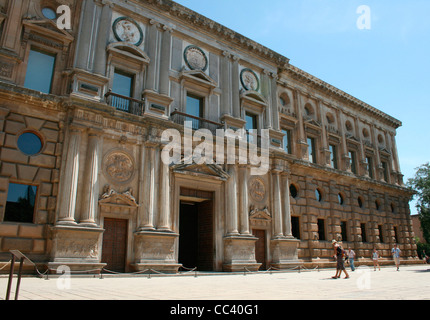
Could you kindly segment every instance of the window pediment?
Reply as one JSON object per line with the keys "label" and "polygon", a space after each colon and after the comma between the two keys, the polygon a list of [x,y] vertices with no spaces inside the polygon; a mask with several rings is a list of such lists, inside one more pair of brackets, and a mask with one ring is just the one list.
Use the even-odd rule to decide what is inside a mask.
{"label": "window pediment", "polygon": [[143,64],[148,64],[150,63],[150,59],[149,57],[144,51],[132,44],[124,42],[115,42],[108,45],[107,50],[111,54],[124,56],[124,58],[130,58]]}
{"label": "window pediment", "polygon": [[187,70],[183,69],[180,74],[180,77],[179,77],[181,81],[189,82],[204,88],[211,90],[215,89],[217,86],[217,82],[214,80],[202,70]]}
{"label": "window pediment", "polygon": [[23,20],[24,32],[24,40],[32,40],[44,43],[44,44],[61,49],[68,46],[74,39],[72,35],[65,30],[59,29],[54,21],[44,19],[44,20]]}

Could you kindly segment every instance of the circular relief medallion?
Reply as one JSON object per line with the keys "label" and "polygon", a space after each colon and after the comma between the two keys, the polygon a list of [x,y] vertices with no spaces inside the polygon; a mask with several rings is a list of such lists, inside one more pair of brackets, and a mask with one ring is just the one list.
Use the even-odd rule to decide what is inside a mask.
{"label": "circular relief medallion", "polygon": [[206,71],[208,64],[208,60],[203,50],[196,46],[192,45],[190,45],[185,49],[184,54],[184,58],[185,62],[190,69],[193,70],[197,70]]}
{"label": "circular relief medallion", "polygon": [[250,194],[251,196],[254,200],[259,202],[264,200],[266,195],[266,187],[263,180],[260,178],[256,178],[252,179],[249,185]]}
{"label": "circular relief medallion", "polygon": [[115,37],[118,41],[127,42],[132,44],[136,46],[140,46],[143,41],[143,32],[140,26],[133,19],[126,17],[121,17],[116,19],[113,25],[113,29]]}
{"label": "circular relief medallion", "polygon": [[134,171],[134,163],[132,157],[125,153],[120,151],[115,151],[110,153],[105,157],[104,164],[104,171],[107,177],[114,182],[119,183],[124,183],[129,181],[133,177]]}
{"label": "circular relief medallion", "polygon": [[246,68],[241,71],[240,78],[242,85],[243,86],[245,90],[249,90],[258,91],[259,89],[259,80],[256,74],[253,70]]}

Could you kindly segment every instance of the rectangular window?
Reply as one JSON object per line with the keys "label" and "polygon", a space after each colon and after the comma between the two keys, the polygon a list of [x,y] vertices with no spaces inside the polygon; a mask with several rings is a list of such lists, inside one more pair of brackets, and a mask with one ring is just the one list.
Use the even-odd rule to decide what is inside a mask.
{"label": "rectangular window", "polygon": [[28,59],[26,75],[24,85],[24,87],[42,92],[47,94],[51,93],[56,57],[55,55],[47,53],[35,48],[31,48],[30,53]]}
{"label": "rectangular window", "polygon": [[[134,76],[123,72],[118,70],[115,70],[114,74],[112,90],[113,93],[126,97],[133,97],[133,90]],[[117,109],[123,111],[127,112],[131,112],[131,104],[132,102],[128,99],[116,96],[112,96],[111,105]]]}
{"label": "rectangular window", "polygon": [[318,223],[317,221],[318,227],[318,232],[319,240],[322,241],[326,240],[325,233],[325,223],[324,219],[318,219]]}
{"label": "rectangular window", "polygon": [[382,225],[378,225],[379,235],[380,243],[384,243],[384,238],[382,229]]}
{"label": "rectangular window", "polygon": [[283,140],[283,147],[284,151],[290,154],[292,153],[291,144],[291,130],[285,129],[283,129],[282,132],[283,133],[285,134]]}
{"label": "rectangular window", "polygon": [[132,97],[133,95],[133,88],[134,76],[118,70],[115,70],[113,82],[112,92],[126,97]]}
{"label": "rectangular window", "polygon": [[394,231],[395,243],[399,243],[398,234],[397,226],[392,227],[394,228]]}
{"label": "rectangular window", "polygon": [[198,119],[192,118],[195,117],[198,118],[203,118],[203,98],[201,98],[191,94],[187,95],[186,105],[186,109],[185,113],[189,115],[194,116],[192,117],[187,117],[185,121],[191,121],[192,123],[192,129],[197,130],[199,129],[201,125],[201,121]]}
{"label": "rectangular window", "polygon": [[36,186],[20,184],[10,183],[9,186],[6,206],[5,210],[4,221],[11,222],[29,223],[33,223],[33,219],[36,199],[37,192],[37,188]]}
{"label": "rectangular window", "polygon": [[308,147],[309,161],[313,163],[317,163],[316,152],[315,139],[310,137],[307,138]]}
{"label": "rectangular window", "polygon": [[291,221],[292,225],[291,224],[292,230],[292,234],[296,239],[300,239],[300,222],[299,217],[291,217]]}
{"label": "rectangular window", "polygon": [[366,162],[367,164],[369,177],[373,179],[374,178],[373,171],[373,161],[371,157],[369,156],[366,157]]}
{"label": "rectangular window", "polygon": [[335,145],[329,145],[329,149],[331,154],[331,159],[330,157],[331,163],[332,168],[337,169],[338,169],[337,158],[337,149]]}
{"label": "rectangular window", "polygon": [[356,157],[356,153],[353,151],[349,151],[350,164],[351,170],[354,174],[357,174],[357,170]]}
{"label": "rectangular window", "polygon": [[366,225],[365,223],[361,223],[360,226],[361,230],[362,242],[367,242],[366,229]]}
{"label": "rectangular window", "polygon": [[348,241],[347,232],[347,222],[345,221],[341,221],[341,231],[342,241]]}
{"label": "rectangular window", "polygon": [[246,112],[245,117],[246,122],[245,127],[248,137],[248,142],[251,143],[257,143],[257,141],[254,141],[254,137],[249,134],[252,133],[255,137],[257,134],[258,124],[257,119],[257,115]]}
{"label": "rectangular window", "polygon": [[388,167],[387,162],[383,162],[385,161],[381,162],[383,170],[383,177],[385,182],[388,182]]}

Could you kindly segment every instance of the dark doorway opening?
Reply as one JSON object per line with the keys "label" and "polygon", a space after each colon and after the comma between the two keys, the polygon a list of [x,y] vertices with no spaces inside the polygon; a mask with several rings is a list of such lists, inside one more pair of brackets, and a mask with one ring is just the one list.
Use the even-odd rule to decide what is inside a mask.
{"label": "dark doorway opening", "polygon": [[106,269],[111,271],[120,272],[125,272],[126,266],[127,242],[128,224],[128,220],[104,218],[104,228],[102,250],[102,262],[106,263]]}
{"label": "dark doorway opening", "polygon": [[259,270],[267,270],[266,257],[266,232],[265,230],[261,230],[255,229],[254,231],[253,229],[254,236],[258,238],[258,239],[255,244],[255,255],[257,263],[261,263]]}
{"label": "dark doorway opening", "polygon": [[180,206],[179,225],[179,245],[178,262],[182,264],[185,268],[196,268],[200,271],[213,271],[214,267],[214,222],[212,193],[209,199],[207,195],[203,198],[186,196],[180,197],[186,200],[181,200]]}

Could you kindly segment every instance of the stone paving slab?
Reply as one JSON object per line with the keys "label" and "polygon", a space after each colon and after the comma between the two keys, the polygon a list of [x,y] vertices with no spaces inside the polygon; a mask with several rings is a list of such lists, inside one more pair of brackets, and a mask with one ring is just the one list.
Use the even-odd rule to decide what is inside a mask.
{"label": "stone paving slab", "polygon": [[[380,271],[373,271],[373,267],[360,267],[354,272],[349,271],[350,279],[332,279],[335,271],[331,269],[326,269],[318,271],[298,271],[251,274],[223,274],[211,275],[207,274],[172,276],[150,276],[144,275],[124,277],[111,276],[97,277],[83,277],[73,276],[69,279],[64,277],[51,277],[47,280],[33,277],[23,277],[19,293],[19,300],[178,300],[227,300],[253,301],[260,300],[410,300],[430,300],[430,265],[412,265],[401,267],[399,272],[392,266],[382,267]],[[0,301],[5,299],[8,280],[7,275],[1,275],[0,280]],[[15,275],[12,287],[11,299],[13,299],[17,280]]]}

